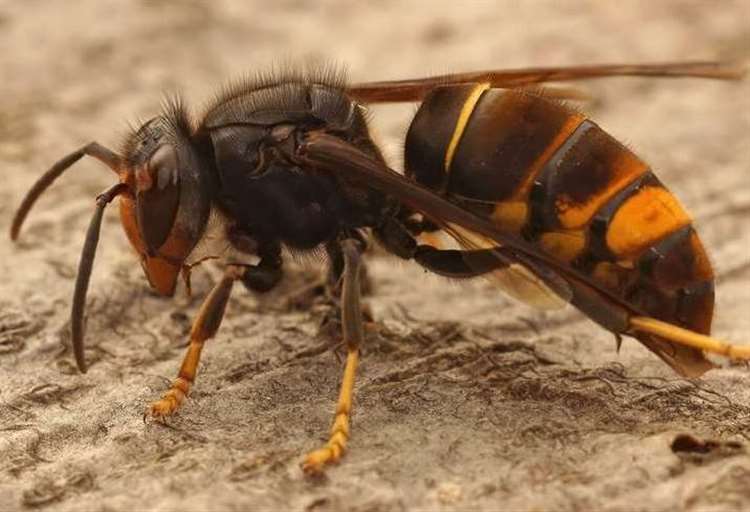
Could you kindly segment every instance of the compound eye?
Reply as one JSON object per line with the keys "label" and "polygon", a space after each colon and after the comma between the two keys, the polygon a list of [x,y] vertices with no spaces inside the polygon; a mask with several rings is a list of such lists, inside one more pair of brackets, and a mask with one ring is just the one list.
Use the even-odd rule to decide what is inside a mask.
{"label": "compound eye", "polygon": [[177,152],[173,146],[165,144],[159,147],[153,154],[146,164],[136,171],[136,216],[138,227],[143,241],[149,254],[153,256],[168,238],[175,220],[178,211],[180,190],[179,169],[179,162]]}

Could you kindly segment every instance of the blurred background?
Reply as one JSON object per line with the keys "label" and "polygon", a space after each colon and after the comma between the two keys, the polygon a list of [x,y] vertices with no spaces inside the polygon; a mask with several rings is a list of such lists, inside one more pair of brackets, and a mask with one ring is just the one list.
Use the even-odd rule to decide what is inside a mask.
{"label": "blurred background", "polygon": [[[326,61],[346,67],[353,81],[392,79],[453,71],[505,67],[613,62],[648,62],[681,59],[746,58],[750,39],[750,7],[746,0],[724,2],[631,0],[622,2],[577,1],[435,2],[380,0],[369,2],[284,0],[271,2],[235,1],[83,1],[72,4],[39,1],[17,2],[6,0],[0,4],[0,28],[3,113],[2,133],[30,143],[31,136],[39,132],[42,144],[69,143],[59,135],[68,135],[73,143],[96,136],[108,142],[123,122],[150,115],[157,109],[163,93],[180,92],[198,109],[220,83],[282,62]],[[674,98],[668,107],[697,120],[712,113],[683,110],[691,103],[692,89],[717,86],[694,81],[667,85],[660,81],[617,80],[597,98],[610,101],[612,109],[635,113],[626,125],[613,127],[625,137],[640,137],[640,125],[653,109],[654,100],[668,95]],[[392,146],[408,122],[408,115],[398,120],[387,111],[377,114],[377,127]],[[39,110],[44,116],[31,122],[25,109]],[[23,151],[4,142],[2,155]],[[654,134],[643,135],[646,144]]]}
{"label": "blurred background", "polygon": [[[681,430],[735,438],[750,428],[747,374],[729,370],[709,374],[706,386],[730,400],[716,405],[688,383],[669,380],[664,394],[630,379],[576,392],[593,373],[616,364],[616,373],[674,379],[666,367],[634,343],[626,343],[618,357],[610,336],[587,322],[546,324],[547,318],[502,300],[482,283],[460,287],[425,278],[421,269],[379,260],[372,265],[379,292],[372,300],[377,319],[403,335],[376,341],[362,369],[351,454],[320,483],[305,482],[297,467],[299,457],[327,432],[339,377],[336,361],[327,351],[298,363],[284,356],[287,345],[307,350],[318,321],[305,312],[266,314],[246,298],[233,301],[221,334],[208,351],[195,395],[172,429],[142,426],[139,413],[175,373],[197,302],[157,300],[145,292],[145,282],[112,211],[107,215],[92,283],[89,336],[101,361],[84,377],[73,374],[65,349],[68,311],[78,256],[94,198],[113,178],[96,163],[86,160],[49,191],[32,214],[19,245],[0,240],[0,425],[9,435],[0,444],[0,509],[53,506],[58,510],[293,508],[299,510],[497,509],[497,503],[517,509],[597,510],[747,508],[750,461],[746,454],[713,466],[686,466],[669,452],[670,436]],[[222,83],[282,63],[331,62],[346,68],[352,81],[396,79],[449,72],[513,67],[750,58],[750,2],[746,0],[499,1],[297,0],[256,1],[80,0],[73,2],[0,0],[0,233],[6,233],[13,210],[34,179],[55,160],[92,139],[115,148],[130,125],[157,114],[165,94],[181,93],[196,116]],[[736,341],[747,340],[750,328],[747,248],[750,244],[750,85],[744,83],[623,78],[580,84],[593,98],[579,107],[649,162],[694,216],[719,273],[717,333]],[[485,387],[484,354],[471,352],[489,339],[530,344],[553,353],[550,377],[526,376],[524,392],[501,380]],[[400,169],[403,139],[415,105],[372,107],[372,129],[393,166]],[[457,330],[453,337],[433,332],[437,345],[414,344],[432,324]],[[408,367],[411,380],[387,388],[386,375]],[[465,325],[486,333],[481,340],[460,332]],[[472,386],[453,385],[459,377]],[[199,294],[208,287],[198,278]]]}

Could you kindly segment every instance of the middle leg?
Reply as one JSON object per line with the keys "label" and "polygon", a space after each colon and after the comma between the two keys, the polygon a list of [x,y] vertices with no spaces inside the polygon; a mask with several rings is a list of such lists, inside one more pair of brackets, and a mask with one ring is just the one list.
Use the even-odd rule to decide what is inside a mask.
{"label": "middle leg", "polygon": [[[286,305],[295,309],[309,310],[313,304],[322,303],[331,307],[321,321],[321,327],[330,324],[337,324],[340,317],[340,302],[342,278],[344,271],[345,262],[340,240],[335,240],[327,243],[324,247],[327,259],[327,266],[326,273],[286,296]],[[373,288],[368,274],[366,262],[362,260],[359,265],[359,278],[361,295],[368,295]],[[363,253],[368,245],[365,234],[355,230],[347,234],[347,238],[353,238],[362,248]],[[371,320],[371,315],[365,310],[365,320]]]}
{"label": "middle leg", "polygon": [[360,299],[360,278],[362,245],[358,240],[347,239],[340,243],[343,262],[341,301],[342,332],[347,351],[347,357],[334,419],[328,442],[322,447],[308,454],[302,464],[303,470],[310,475],[321,472],[326,464],[337,462],[344,453],[350,434],[350,419],[356,370],[358,365],[360,348],[364,335]]}

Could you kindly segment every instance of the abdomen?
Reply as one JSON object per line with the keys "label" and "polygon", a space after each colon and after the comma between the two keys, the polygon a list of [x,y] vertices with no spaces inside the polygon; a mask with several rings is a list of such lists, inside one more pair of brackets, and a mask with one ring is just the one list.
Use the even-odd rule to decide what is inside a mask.
{"label": "abdomen", "polygon": [[471,85],[439,87],[426,98],[410,127],[406,142],[406,173],[415,180],[495,222],[502,230],[519,236],[573,268],[648,315],[707,335],[710,330],[714,303],[713,270],[687,213],[644,162],[585,116],[558,103],[533,94]]}

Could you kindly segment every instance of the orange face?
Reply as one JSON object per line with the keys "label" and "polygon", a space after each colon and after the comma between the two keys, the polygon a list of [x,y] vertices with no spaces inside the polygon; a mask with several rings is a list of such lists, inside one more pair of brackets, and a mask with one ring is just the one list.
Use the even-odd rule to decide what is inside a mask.
{"label": "orange face", "polygon": [[130,242],[141,258],[141,264],[148,280],[152,287],[161,295],[170,296],[174,294],[176,283],[184,262],[190,251],[191,245],[174,225],[165,242],[154,255],[149,255],[140,233],[137,222],[135,201],[133,197],[128,195],[120,195],[120,214],[123,227]]}

